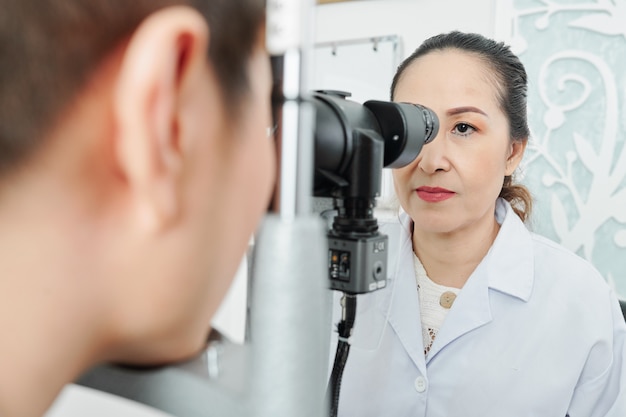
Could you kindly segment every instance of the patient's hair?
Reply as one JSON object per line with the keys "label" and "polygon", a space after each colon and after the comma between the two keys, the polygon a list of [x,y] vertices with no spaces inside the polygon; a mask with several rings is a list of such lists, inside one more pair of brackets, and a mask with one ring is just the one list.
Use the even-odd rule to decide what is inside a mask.
{"label": "patient's hair", "polygon": [[37,149],[63,112],[77,95],[95,69],[112,51],[129,37],[143,19],[153,12],[170,5],[190,5],[199,10],[208,20],[211,34],[208,55],[216,71],[224,102],[231,114],[236,117],[239,104],[248,91],[247,63],[265,19],[265,0],[57,0],[51,1],[29,0],[0,0],[0,176],[14,169]]}

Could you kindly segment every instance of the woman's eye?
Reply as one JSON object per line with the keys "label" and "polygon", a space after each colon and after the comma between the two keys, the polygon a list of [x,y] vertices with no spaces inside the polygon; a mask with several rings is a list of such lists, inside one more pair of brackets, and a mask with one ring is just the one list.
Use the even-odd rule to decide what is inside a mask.
{"label": "woman's eye", "polygon": [[474,127],[466,123],[459,123],[457,124],[456,124],[453,130],[453,133],[463,136],[467,136],[475,131]]}

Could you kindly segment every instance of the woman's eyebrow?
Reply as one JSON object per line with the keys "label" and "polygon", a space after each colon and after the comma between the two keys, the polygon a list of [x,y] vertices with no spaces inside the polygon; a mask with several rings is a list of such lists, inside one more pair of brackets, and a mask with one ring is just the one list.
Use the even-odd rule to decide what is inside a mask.
{"label": "woman's eyebrow", "polygon": [[459,114],[471,112],[481,114],[487,117],[489,116],[482,110],[476,107],[472,106],[461,106],[463,107],[458,107],[447,110],[446,115],[451,116]]}

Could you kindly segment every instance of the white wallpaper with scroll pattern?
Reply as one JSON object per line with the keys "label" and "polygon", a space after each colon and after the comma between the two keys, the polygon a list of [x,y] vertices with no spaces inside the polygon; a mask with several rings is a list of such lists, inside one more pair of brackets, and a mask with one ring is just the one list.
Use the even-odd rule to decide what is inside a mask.
{"label": "white wallpaper with scroll pattern", "polygon": [[532,226],[534,230],[564,245],[592,262],[622,297],[626,297],[626,0],[511,0],[504,15],[510,20],[509,33],[504,37],[525,64],[529,77],[529,119],[532,135],[522,169],[522,180],[533,192],[536,203]]}

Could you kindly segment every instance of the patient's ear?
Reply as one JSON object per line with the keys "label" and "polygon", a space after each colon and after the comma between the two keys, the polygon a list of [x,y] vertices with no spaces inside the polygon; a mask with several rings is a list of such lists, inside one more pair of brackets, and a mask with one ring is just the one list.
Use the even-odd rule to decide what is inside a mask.
{"label": "patient's ear", "polygon": [[528,140],[526,139],[524,140],[516,140],[511,143],[510,153],[508,157],[506,162],[506,166],[505,175],[508,176],[512,175],[515,170],[519,165],[524,155],[525,150]]}
{"label": "patient's ear", "polygon": [[114,142],[116,162],[128,186],[133,208],[142,224],[151,230],[159,230],[176,220],[180,210],[181,186],[180,182],[185,156],[181,149],[180,126],[181,87],[194,82],[194,77],[201,77],[207,61],[208,29],[205,19],[192,8],[179,6],[164,9],[154,13],[144,20],[133,34],[124,53],[117,82],[114,100],[114,114],[116,126],[116,137]]}

